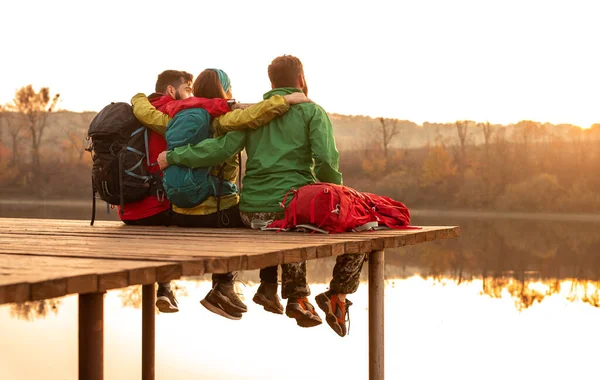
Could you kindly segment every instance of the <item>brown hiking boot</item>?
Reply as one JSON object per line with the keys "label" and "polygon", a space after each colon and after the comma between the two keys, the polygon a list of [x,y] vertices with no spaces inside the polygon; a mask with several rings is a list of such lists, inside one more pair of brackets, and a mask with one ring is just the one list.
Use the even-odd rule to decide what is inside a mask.
{"label": "brown hiking boot", "polygon": [[200,303],[209,310],[217,314],[227,318],[237,320],[241,318],[241,314],[247,311],[246,305],[241,301],[236,293],[234,292],[233,281],[229,282],[223,283],[216,283],[209,293],[207,295]]}
{"label": "brown hiking boot", "polygon": [[243,313],[247,312],[247,306],[243,303],[234,289],[234,281],[218,283],[213,287],[213,293],[215,291],[226,298],[226,302],[232,307],[238,311]]}
{"label": "brown hiking boot", "polygon": [[178,307],[178,303],[172,290],[168,288],[161,284],[158,285],[156,300],[155,304],[161,313],[174,313],[179,311]]}
{"label": "brown hiking boot", "polygon": [[277,314],[284,314],[284,309],[277,294],[278,284],[276,283],[262,282],[253,298],[253,302],[263,306],[264,310]]}
{"label": "brown hiking boot", "polygon": [[227,302],[223,302],[223,296],[218,294],[213,293],[213,290],[211,290],[204,299],[199,302],[207,309],[212,312],[216,314],[232,320],[238,320],[242,318],[242,313],[231,307],[227,306]]}
{"label": "brown hiking boot", "polygon": [[[350,321],[349,317],[348,308],[353,304],[347,298],[344,303],[339,299],[337,295],[330,290],[315,297],[315,300],[320,308],[326,313],[326,320],[328,324],[339,336],[344,337],[349,330]],[[346,322],[348,323],[348,327],[346,326]]]}
{"label": "brown hiking boot", "polygon": [[322,320],[321,319],[316,312],[313,306],[305,296],[301,298],[289,298],[287,303],[285,312],[288,317],[296,319],[297,324],[301,327],[313,327],[321,324]]}

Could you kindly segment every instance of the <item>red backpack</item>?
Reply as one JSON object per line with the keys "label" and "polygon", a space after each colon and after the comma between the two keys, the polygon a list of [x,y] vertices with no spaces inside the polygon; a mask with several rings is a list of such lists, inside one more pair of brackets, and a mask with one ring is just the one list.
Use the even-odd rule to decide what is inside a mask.
{"label": "red backpack", "polygon": [[292,228],[299,225],[309,224],[332,233],[338,233],[355,230],[368,223],[375,222],[380,225],[385,225],[391,228],[402,228],[408,226],[410,219],[410,214],[405,205],[389,198],[367,193],[361,193],[349,187],[327,183],[318,183],[305,186],[287,193],[282,203],[283,208],[290,193],[294,196],[291,202],[285,209],[285,215],[284,219],[272,222],[267,228]]}

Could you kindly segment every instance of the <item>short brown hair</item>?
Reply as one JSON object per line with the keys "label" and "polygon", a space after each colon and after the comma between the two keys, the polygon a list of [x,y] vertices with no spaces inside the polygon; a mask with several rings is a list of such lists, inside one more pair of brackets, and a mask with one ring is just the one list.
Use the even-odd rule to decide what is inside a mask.
{"label": "short brown hair", "polygon": [[284,55],[274,59],[268,67],[268,73],[271,83],[274,88],[287,87],[297,87],[298,76],[304,74],[303,70],[303,66],[301,62],[297,57],[289,55]]}
{"label": "short brown hair", "polygon": [[155,92],[160,93],[165,93],[169,85],[178,88],[181,83],[192,82],[194,76],[184,71],[176,70],[166,70],[157,76],[157,80],[155,86]]}
{"label": "short brown hair", "polygon": [[226,99],[227,97],[225,92],[219,79],[218,75],[215,71],[210,69],[206,69],[200,73],[194,82],[192,87],[193,95],[196,97],[209,98],[207,99],[219,98]]}

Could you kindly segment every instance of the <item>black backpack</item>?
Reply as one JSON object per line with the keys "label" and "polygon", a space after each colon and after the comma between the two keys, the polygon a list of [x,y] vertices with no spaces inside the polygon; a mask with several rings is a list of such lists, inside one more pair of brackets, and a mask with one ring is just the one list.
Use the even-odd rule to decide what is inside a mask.
{"label": "black backpack", "polygon": [[126,203],[138,201],[155,191],[159,192],[158,188],[162,186],[160,178],[148,172],[147,167],[151,165],[148,155],[148,130],[135,118],[131,105],[121,102],[113,102],[102,109],[91,121],[88,132],[89,147],[85,149],[91,152],[93,161],[92,174],[93,206],[91,226],[95,221],[96,194],[109,205],[120,205],[122,214]]}

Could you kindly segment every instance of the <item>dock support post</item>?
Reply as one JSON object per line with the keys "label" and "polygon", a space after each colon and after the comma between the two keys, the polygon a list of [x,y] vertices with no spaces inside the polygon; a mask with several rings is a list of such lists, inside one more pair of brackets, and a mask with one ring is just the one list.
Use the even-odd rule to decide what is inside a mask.
{"label": "dock support post", "polygon": [[86,294],[79,294],[78,316],[79,330],[78,364],[79,380],[103,380],[103,334],[104,320],[103,299],[104,293],[90,293]]}
{"label": "dock support post", "polygon": [[384,250],[374,251],[369,254],[369,318],[369,380],[384,380],[384,282]]}
{"label": "dock support post", "polygon": [[150,284],[142,286],[142,380],[155,380],[155,288],[154,284]]}

